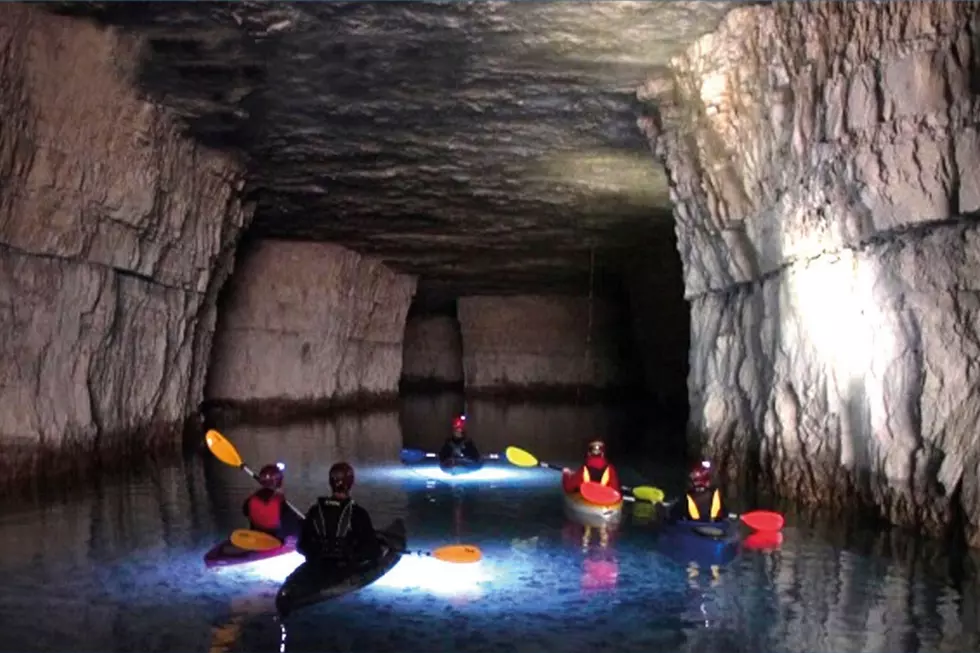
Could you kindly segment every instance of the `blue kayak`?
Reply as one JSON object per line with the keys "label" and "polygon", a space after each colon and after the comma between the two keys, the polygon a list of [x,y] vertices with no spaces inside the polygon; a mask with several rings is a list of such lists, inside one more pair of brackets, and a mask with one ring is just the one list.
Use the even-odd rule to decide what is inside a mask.
{"label": "blue kayak", "polygon": [[727,564],[738,555],[742,535],[739,522],[735,519],[709,523],[683,520],[666,523],[658,538],[657,549],[664,555],[682,564],[693,562],[706,566]]}
{"label": "blue kayak", "polygon": [[461,475],[482,469],[484,462],[482,459],[478,460],[452,457],[440,460],[439,464],[441,469],[446,473],[452,475]]}

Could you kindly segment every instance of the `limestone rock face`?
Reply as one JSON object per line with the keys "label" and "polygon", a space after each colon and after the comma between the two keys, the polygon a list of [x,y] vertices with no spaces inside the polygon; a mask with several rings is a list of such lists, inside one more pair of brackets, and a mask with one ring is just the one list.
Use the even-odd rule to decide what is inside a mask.
{"label": "limestone rock face", "polygon": [[962,510],[970,542],[980,546],[980,456],[977,451],[980,411],[977,386],[980,237],[971,218],[980,208],[977,76],[980,57],[974,41],[980,5],[954,2],[785,4],[737,9],[675,62],[676,85],[650,84],[639,93],[658,107],[639,122],[668,168],[691,317],[690,433],[712,454],[746,471],[760,466],[784,493],[812,502],[864,499],[893,521],[939,532]]}
{"label": "limestone rock face", "polygon": [[216,294],[231,268],[237,236],[251,213],[237,200],[241,167],[229,157],[208,151],[182,137],[167,112],[139,98],[132,85],[140,41],[15,3],[0,7],[0,180],[0,360],[0,439],[6,448],[29,454],[71,448],[106,450],[124,445],[145,451],[148,442],[120,442],[118,436],[138,428],[176,425],[200,403],[214,323]]}
{"label": "limestone rock face", "polygon": [[416,278],[392,272],[385,265],[338,246],[324,243],[263,240],[244,250],[224,302],[207,388],[208,400],[242,402],[255,400],[316,401],[345,399],[360,395],[382,395],[396,392],[402,369],[402,349],[406,317],[415,290]]}
{"label": "limestone rock face", "polygon": [[630,373],[632,369],[619,347],[623,321],[614,304],[596,298],[590,311],[589,297],[524,295],[520,296],[472,296],[459,298],[458,312],[462,335],[465,385],[468,391],[570,387],[606,388],[630,384],[634,379]]}
{"label": "limestone rock face", "polygon": [[463,382],[462,357],[462,345],[459,321],[454,317],[447,315],[409,315],[407,320],[404,339],[402,381],[407,384],[444,383],[459,383]]}

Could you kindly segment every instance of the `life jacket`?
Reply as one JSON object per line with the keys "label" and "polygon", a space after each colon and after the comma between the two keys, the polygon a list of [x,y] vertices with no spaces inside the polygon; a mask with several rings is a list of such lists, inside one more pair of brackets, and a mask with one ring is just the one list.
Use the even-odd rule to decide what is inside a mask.
{"label": "life jacket", "polygon": [[257,494],[250,497],[248,503],[248,517],[254,527],[261,530],[271,532],[279,530],[281,525],[282,507],[284,500],[283,495],[277,492],[267,501],[264,500]]}
{"label": "life jacket", "polygon": [[[701,494],[696,498],[689,493],[686,495],[687,505],[688,519],[695,521],[702,521],[698,498],[703,501],[705,494]],[[721,512],[721,499],[719,489],[714,489],[711,493],[711,498],[709,518],[712,521],[717,520]]]}
{"label": "life jacket", "polygon": [[313,527],[318,537],[320,548],[320,557],[333,560],[340,560],[349,558],[351,553],[350,535],[352,530],[352,517],[355,505],[352,499],[321,498],[318,502],[318,511],[313,517]]}
{"label": "life jacket", "polygon": [[608,486],[610,479],[610,467],[607,465],[600,469],[583,466],[582,477],[583,482],[592,482],[593,477],[600,477],[599,483],[604,486]]}

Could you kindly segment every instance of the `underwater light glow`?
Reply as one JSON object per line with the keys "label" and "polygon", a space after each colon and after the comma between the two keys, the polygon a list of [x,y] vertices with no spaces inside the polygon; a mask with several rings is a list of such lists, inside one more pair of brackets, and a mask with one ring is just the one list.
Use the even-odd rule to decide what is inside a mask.
{"label": "underwater light glow", "polygon": [[304,557],[295,551],[286,554],[249,563],[224,567],[216,567],[212,571],[219,574],[224,578],[237,578],[250,581],[256,580],[281,582],[304,561]]}
{"label": "underwater light glow", "polygon": [[423,484],[443,483],[456,486],[493,485],[501,484],[511,486],[533,486],[558,485],[558,475],[547,470],[533,469],[524,469],[503,464],[489,464],[479,469],[465,474],[453,475],[445,472],[436,463],[412,465],[390,465],[374,467],[364,473],[363,478],[372,482],[390,483],[395,482],[418,482]]}
{"label": "underwater light glow", "polygon": [[443,597],[454,597],[478,595],[482,593],[482,586],[491,580],[489,571],[483,562],[468,564],[456,564],[444,562],[433,558],[414,555],[406,555],[385,575],[373,584],[374,587],[397,590],[413,589]]}

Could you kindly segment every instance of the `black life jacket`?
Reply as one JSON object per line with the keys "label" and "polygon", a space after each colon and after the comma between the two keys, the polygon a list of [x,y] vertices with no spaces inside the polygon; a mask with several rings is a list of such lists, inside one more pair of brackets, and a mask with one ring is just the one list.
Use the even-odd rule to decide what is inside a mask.
{"label": "black life jacket", "polygon": [[313,526],[316,533],[319,545],[319,557],[332,560],[341,560],[348,559],[352,552],[351,538],[352,526],[352,517],[355,505],[354,501],[349,498],[344,499],[320,498],[318,502],[318,510],[313,516]]}

